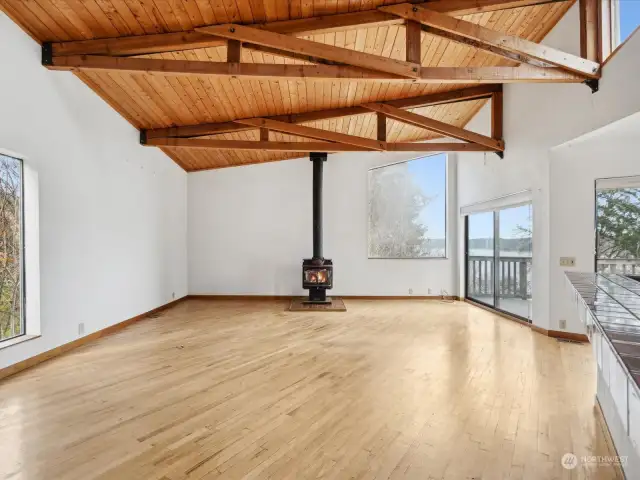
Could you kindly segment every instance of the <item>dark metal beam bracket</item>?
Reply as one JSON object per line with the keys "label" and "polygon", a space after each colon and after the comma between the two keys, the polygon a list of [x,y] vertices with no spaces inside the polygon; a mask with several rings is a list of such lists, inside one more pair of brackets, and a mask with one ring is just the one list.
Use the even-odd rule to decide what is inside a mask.
{"label": "dark metal beam bracket", "polygon": [[583,82],[587,85],[587,86],[591,88],[592,93],[595,93],[599,91],[599,79],[588,79]]}
{"label": "dark metal beam bracket", "polygon": [[53,52],[52,43],[50,42],[46,42],[42,44],[42,57],[41,61],[43,66],[52,66],[53,64]]}

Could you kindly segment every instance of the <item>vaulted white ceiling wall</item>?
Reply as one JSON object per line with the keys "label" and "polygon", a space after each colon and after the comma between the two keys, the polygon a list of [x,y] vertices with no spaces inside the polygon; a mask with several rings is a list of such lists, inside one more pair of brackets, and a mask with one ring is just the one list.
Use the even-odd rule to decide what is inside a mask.
{"label": "vaulted white ceiling wall", "polygon": [[[41,337],[0,349],[0,369],[158,307],[186,294],[186,202],[187,174],[161,152],[138,145],[138,132],[75,76],[65,72],[50,72],[41,67],[41,47],[0,11],[0,63],[4,66],[0,75],[0,148],[25,156],[26,167],[38,177],[39,217],[33,220],[34,209],[28,209],[27,229],[34,224],[40,229],[35,236],[37,243],[28,245],[27,271],[33,274],[27,281],[27,300],[39,303]],[[39,247],[39,271],[33,272],[32,252]],[[27,202],[35,197],[27,184]],[[39,296],[33,285],[32,280],[39,284]],[[26,322],[34,320],[34,314],[29,314]],[[27,239],[33,238],[29,229]]]}
{"label": "vaulted white ceiling wall", "polygon": [[[534,212],[533,311],[533,323],[544,328],[559,330],[559,319],[568,319],[567,330],[580,331],[580,323],[564,308],[565,292],[563,287],[564,267],[559,267],[559,256],[576,256],[578,262],[575,270],[593,270],[593,256],[576,253],[594,246],[593,232],[588,238],[576,239],[576,250],[554,248],[559,238],[573,229],[578,217],[568,216],[552,225],[550,218],[561,208],[563,197],[554,190],[563,189],[567,192],[577,191],[576,185],[593,185],[593,176],[624,171],[636,175],[640,174],[640,163],[614,155],[604,158],[584,157],[585,168],[575,170],[574,175],[569,177],[552,167],[551,148],[640,111],[640,91],[637,87],[640,76],[640,34],[635,34],[604,66],[599,92],[593,94],[586,85],[547,85],[525,84],[504,86],[504,135],[506,147],[504,160],[492,154],[464,153],[458,155],[458,201],[461,206],[524,190],[532,190]],[[543,42],[571,53],[579,53],[579,11],[576,3]],[[489,127],[489,111],[486,107],[469,123],[468,128],[486,134]],[[583,197],[582,204],[594,215],[592,198]],[[463,268],[461,264],[459,289],[464,292]],[[590,169],[589,163],[601,162],[607,166]],[[629,168],[621,169],[617,162],[625,162]],[[459,218],[460,238],[463,223]],[[459,255],[463,252],[460,244]]]}

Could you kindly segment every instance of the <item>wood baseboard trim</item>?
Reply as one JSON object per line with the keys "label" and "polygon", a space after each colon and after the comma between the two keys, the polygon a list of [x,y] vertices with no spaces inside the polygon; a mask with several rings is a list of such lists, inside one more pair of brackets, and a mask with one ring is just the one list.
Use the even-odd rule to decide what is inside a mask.
{"label": "wood baseboard trim", "polygon": [[585,343],[589,343],[589,339],[587,335],[571,332],[552,330],[548,330],[547,334],[549,337],[563,339]]}
{"label": "wood baseboard trim", "polygon": [[498,311],[469,299],[464,299],[464,301],[476,307],[528,327],[532,329],[535,332],[549,337],[569,340],[584,343],[588,343],[589,339],[587,335],[577,333],[543,329],[545,328],[540,327],[504,312]]}
{"label": "wood baseboard trim", "polygon": [[149,311],[110,326],[80,338],[54,348],[7,367],[0,369],[0,380],[1,380],[63,354],[93,341],[121,330],[134,323],[172,307],[188,298],[187,296],[174,300]]}
{"label": "wood baseboard trim", "polygon": [[532,325],[531,328],[538,333],[553,338],[564,339],[584,343],[589,343],[589,339],[587,335],[571,332],[562,331],[554,330],[548,330],[538,326]]}
{"label": "wood baseboard trim", "polygon": [[454,296],[447,295],[443,296],[420,296],[416,295],[400,296],[379,296],[357,295],[340,295],[339,297],[343,299],[364,300],[441,300],[456,301],[458,297]]}
{"label": "wood baseboard trim", "polygon": [[548,336],[548,330],[538,326],[532,324],[531,327],[532,330],[545,336]]}
{"label": "wood baseboard trim", "polygon": [[[288,301],[303,295],[284,295],[280,296],[274,295],[239,295],[217,294],[204,295],[200,294],[190,295],[186,297],[190,299],[207,300],[246,300],[250,301],[263,300],[284,300]],[[445,300],[454,301],[459,299],[455,296],[419,296],[415,295],[401,296],[380,296],[358,295],[330,295],[328,296],[334,296],[341,299],[362,300]]]}
{"label": "wood baseboard trim", "polygon": [[496,310],[467,298],[463,300],[464,302],[486,311],[511,321],[513,321],[527,327],[533,327],[532,324],[517,317],[510,315],[507,313]]}
{"label": "wood baseboard trim", "polygon": [[195,300],[235,300],[258,301],[289,301],[294,296],[286,295],[248,295],[240,294],[236,295],[232,294],[190,294],[185,298]]}

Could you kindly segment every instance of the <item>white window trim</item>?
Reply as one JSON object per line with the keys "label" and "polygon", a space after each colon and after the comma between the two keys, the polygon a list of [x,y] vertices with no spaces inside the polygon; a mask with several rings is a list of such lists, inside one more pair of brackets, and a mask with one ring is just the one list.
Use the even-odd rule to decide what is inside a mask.
{"label": "white window trim", "polygon": [[608,190],[628,188],[640,188],[640,176],[628,176],[624,177],[617,177],[596,179],[596,190]]}
{"label": "white window trim", "polygon": [[611,17],[611,32],[612,52],[621,45],[620,22],[620,15],[619,0],[613,0],[610,7],[611,11],[610,13]]}
{"label": "white window trim", "polygon": [[24,266],[23,271],[24,277],[24,306],[25,310],[24,315],[25,330],[24,334],[18,337],[0,342],[0,348],[8,347],[39,336],[41,332],[40,311],[40,273],[39,250],[39,196],[38,173],[25,155],[6,149],[0,148],[0,154],[21,160],[23,165],[23,205],[24,216],[23,220],[24,236]]}
{"label": "white window trim", "polygon": [[531,190],[525,190],[513,193],[487,200],[463,206],[460,207],[460,215],[463,216],[476,213],[494,211],[502,209],[520,206],[532,203],[532,194]]}

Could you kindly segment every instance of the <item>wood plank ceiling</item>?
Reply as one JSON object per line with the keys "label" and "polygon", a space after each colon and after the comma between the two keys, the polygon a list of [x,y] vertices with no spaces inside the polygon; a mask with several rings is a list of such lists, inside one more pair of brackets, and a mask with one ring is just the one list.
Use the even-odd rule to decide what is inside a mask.
{"label": "wood plank ceiling", "polygon": [[[464,88],[465,84],[402,83],[383,81],[242,78],[207,76],[172,76],[157,74],[97,70],[76,72],[75,74],[139,130],[227,121],[237,119],[299,113],[357,105]],[[185,31],[201,26],[229,23],[249,24],[374,9],[385,4],[400,3],[404,0],[221,0],[0,0],[0,7],[38,42],[82,40]],[[461,16],[464,20],[539,43],[574,2],[570,0]],[[405,60],[405,27],[401,25],[384,25],[308,36],[301,38],[400,60]],[[162,147],[163,151],[187,171],[192,171],[301,157],[301,153],[168,147]],[[517,64],[486,51],[423,32],[421,41],[422,65],[443,67],[513,65]],[[484,104],[484,99],[411,109],[410,111],[462,128]],[[305,123],[307,126],[374,139],[376,135],[376,113],[369,113]],[[225,62],[228,48],[221,46],[141,56],[150,58]],[[387,119],[387,141],[405,142],[435,138],[436,134],[415,126]],[[241,62],[272,64],[302,64],[306,62],[243,48]],[[207,139],[260,140],[259,129],[201,137]],[[271,140],[292,142],[309,140],[287,134],[271,132]]]}

